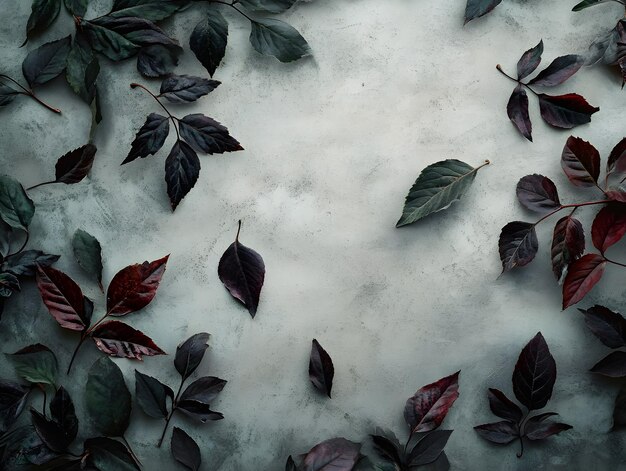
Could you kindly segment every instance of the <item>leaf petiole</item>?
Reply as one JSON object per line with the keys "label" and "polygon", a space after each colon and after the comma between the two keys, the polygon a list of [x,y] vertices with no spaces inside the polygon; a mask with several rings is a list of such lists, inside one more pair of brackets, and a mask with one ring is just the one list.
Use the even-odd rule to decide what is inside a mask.
{"label": "leaf petiole", "polygon": [[172,401],[172,408],[167,417],[165,425],[157,446],[160,448],[162,445],[168,427],[173,415],[176,410],[179,397],[182,391],[182,388],[186,379],[182,378],[175,398]]}
{"label": "leaf petiole", "polygon": [[141,88],[156,100],[157,102],[163,109],[171,120],[173,124],[179,141],[181,140],[178,128],[178,123],[177,125],[178,118],[172,115],[162,102],[160,101],[158,96],[153,93],[146,87],[138,83],[130,83],[130,87],[134,89],[137,88]]}
{"label": "leaf petiole", "polygon": [[[613,200],[602,200],[580,203],[576,203],[572,204],[562,205],[556,209],[547,214],[534,223],[534,227],[535,226],[562,210],[568,208],[574,208],[574,210],[580,207],[594,205],[611,203]],[[572,213],[573,215],[573,210]]]}
{"label": "leaf petiole", "polygon": [[536,96],[538,96],[538,95],[528,84],[523,82],[519,79],[516,79],[504,72],[500,64],[497,64],[496,67],[497,70],[506,77],[522,86],[526,87],[526,88]]}
{"label": "leaf petiole", "polygon": [[49,110],[60,115],[62,111],[49,105],[36,96],[33,91],[28,89],[24,87],[18,82],[12,78],[4,74],[0,74],[0,79],[5,79],[10,81],[19,87],[24,92],[17,92],[20,94],[28,96]]}

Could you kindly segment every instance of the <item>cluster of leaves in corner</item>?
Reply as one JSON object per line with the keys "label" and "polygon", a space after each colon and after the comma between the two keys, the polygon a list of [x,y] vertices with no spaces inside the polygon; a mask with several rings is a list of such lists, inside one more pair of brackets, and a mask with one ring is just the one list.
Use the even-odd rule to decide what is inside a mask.
{"label": "cluster of leaves in corner", "polygon": [[171,75],[162,81],[159,96],[153,93],[141,84],[132,83],[131,88],[141,88],[153,97],[168,116],[151,113],[137,134],[131,146],[131,150],[122,165],[158,152],[164,144],[169,134],[171,120],[177,138],[165,162],[165,179],[172,210],[176,208],[182,200],[196,184],[200,171],[200,161],[196,152],[203,152],[211,155],[243,150],[239,142],[230,135],[227,128],[215,120],[200,113],[190,114],[180,119],[172,115],[159,98],[162,98],[172,103],[190,103],[209,93],[220,85],[219,81],[184,75]]}
{"label": "cluster of leaves in corner", "polygon": [[540,63],[543,52],[543,40],[524,53],[517,63],[517,80],[504,72],[499,64],[496,69],[517,84],[507,104],[507,113],[509,118],[521,134],[532,142],[532,125],[528,110],[529,102],[525,87],[538,98],[541,116],[545,122],[554,127],[564,129],[568,129],[591,122],[591,115],[600,110],[592,106],[581,96],[574,93],[556,96],[535,92],[531,86],[553,87],[563,83],[576,73],[584,64],[585,60],[582,56],[573,54],[558,57],[548,66],[527,83],[522,81],[536,70]]}
{"label": "cluster of leaves in corner", "polygon": [[[560,219],[555,225],[551,248],[552,269],[557,280],[563,279],[563,310],[577,303],[601,280],[607,264],[626,267],[626,264],[609,259],[606,255],[607,250],[622,239],[626,231],[626,189],[622,186],[626,176],[626,137],[612,151],[608,159],[603,187],[599,184],[601,161],[599,152],[589,143],[572,135],[567,141],[561,156],[561,167],[573,186],[585,188],[596,187],[603,195],[598,199],[579,203],[561,204],[555,184],[547,177],[535,174],[522,177],[517,186],[517,198],[525,208],[544,215],[534,223],[519,221],[510,222],[502,228],[499,240],[499,249],[503,272],[529,264],[534,258],[538,250],[538,242],[535,228],[540,222],[565,209],[571,209],[570,214]],[[573,215],[578,208],[596,205],[603,206],[594,219],[591,230],[592,241],[599,254],[585,253],[585,237],[582,225]]]}
{"label": "cluster of leaves in corner", "polygon": [[521,351],[512,376],[513,391],[517,399],[527,409],[524,413],[521,408],[507,397],[502,391],[490,388],[488,393],[490,410],[497,416],[506,420],[498,422],[479,425],[474,428],[481,437],[493,443],[500,444],[508,444],[518,439],[520,443],[520,451],[517,456],[522,457],[524,449],[524,440],[539,441],[572,428],[570,425],[553,421],[548,419],[559,414],[552,412],[545,412],[530,417],[531,412],[544,408],[552,396],[553,390],[557,375],[556,363],[540,331]]}
{"label": "cluster of leaves in corner", "polygon": [[[180,384],[176,396],[170,387],[164,384],[157,379],[135,370],[136,388],[136,398],[139,405],[145,414],[153,418],[165,420],[165,424],[158,446],[162,445],[168,426],[176,410],[202,423],[224,419],[223,414],[211,410],[210,404],[225,387],[226,381],[217,377],[207,376],[196,379],[183,390],[185,382],[199,366],[208,347],[209,333],[199,333],[192,336],[177,347],[174,365],[181,377]],[[175,459],[189,469],[196,471],[200,468],[201,462],[200,450],[196,442],[182,429],[174,427],[171,439],[171,452]],[[168,409],[167,400],[169,396],[172,406]]]}
{"label": "cluster of leaves in corner", "polygon": [[[25,250],[29,239],[29,232],[28,228],[35,214],[35,204],[18,181],[8,176],[0,176],[0,319],[5,301],[15,292],[20,291],[20,279],[34,277],[38,266],[47,267],[54,263],[59,259],[58,255],[47,254],[39,250]],[[73,184],[82,181],[92,168],[97,148],[89,144],[67,153],[57,160],[54,180],[42,183],[29,188],[29,190],[45,185],[58,183]],[[21,237],[25,238],[19,247],[15,246]]]}

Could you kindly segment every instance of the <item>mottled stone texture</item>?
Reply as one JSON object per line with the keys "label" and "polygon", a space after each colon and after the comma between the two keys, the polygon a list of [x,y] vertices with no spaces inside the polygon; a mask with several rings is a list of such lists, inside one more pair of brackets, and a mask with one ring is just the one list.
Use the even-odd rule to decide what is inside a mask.
{"label": "mottled stone texture", "polygon": [[[582,52],[599,32],[610,29],[622,14],[621,6],[611,3],[579,13],[569,12],[576,1],[505,0],[491,15],[463,26],[464,0],[318,0],[302,3],[283,16],[309,40],[315,57],[286,65],[253,52],[247,41],[250,26],[233,12],[224,11],[231,23],[227,57],[215,76],[224,84],[194,106],[172,106],[181,113],[204,112],[228,126],[247,151],[221,156],[203,156],[198,184],[173,215],[169,209],[163,175],[166,152],[120,167],[135,133],[157,104],[129,84],[139,78],[133,61],[115,65],[102,59],[101,85],[105,119],[94,140],[100,150],[89,181],[73,186],[48,186],[31,192],[37,204],[31,246],[63,255],[57,266],[74,277],[102,310],[105,302],[71,257],[70,238],[78,227],[96,235],[103,246],[105,284],[123,265],[172,254],[156,301],[127,320],[150,334],[170,355],[182,339],[197,331],[211,332],[210,349],[198,373],[217,375],[230,381],[214,407],[226,415],[223,421],[201,426],[181,419],[178,423],[200,442],[206,470],[280,470],[288,454],[304,452],[323,439],[338,435],[364,442],[376,424],[403,432],[402,410],[405,399],[420,386],[461,369],[461,395],[444,424],[455,430],[446,449],[454,470],[623,470],[624,434],[608,433],[617,384],[599,380],[586,371],[606,350],[586,329],[577,310],[560,311],[560,289],[554,282],[549,264],[550,223],[539,228],[540,252],[531,267],[501,276],[496,242],[501,228],[508,220],[533,220],[515,201],[515,185],[520,176],[536,172],[550,176],[560,188],[563,202],[582,200],[589,192],[573,191],[560,169],[559,155],[569,133],[552,130],[541,121],[534,97],[530,96],[535,143],[526,142],[507,120],[505,106],[514,85],[495,71],[496,63],[513,72],[519,55],[544,38],[544,64],[561,54]],[[515,457],[516,449],[491,446],[476,436],[471,426],[490,420],[486,394],[487,386],[511,392],[511,373],[519,350],[541,329],[557,361],[559,375],[551,404],[574,429],[541,445],[530,445],[522,461]],[[0,111],[3,170],[29,186],[51,177],[57,157],[88,140],[89,110],[59,81],[41,91],[41,96],[64,110],[58,117],[25,98]],[[423,166],[448,157],[476,165],[489,158],[493,164],[482,170],[467,197],[449,210],[401,230],[394,228],[408,190]],[[624,97],[618,76],[603,68],[583,70],[557,90],[582,94],[601,110],[590,124],[572,133],[594,143],[605,157],[624,134]],[[74,337],[61,332],[45,310],[31,282],[11,303],[0,325],[0,350],[7,352],[38,341],[55,347],[66,366]],[[218,259],[234,238],[238,218],[244,221],[241,241],[264,255],[268,273],[255,320],[229,296],[217,278]],[[44,37],[20,49],[31,2],[1,0],[0,61],[2,72],[19,75],[21,59],[39,43],[66,35],[74,26],[66,13]],[[148,469],[176,469],[168,448],[155,449],[162,424],[135,410],[128,438]],[[314,336],[334,358],[336,371],[332,401],[317,393],[307,378],[308,353]],[[177,380],[171,356],[119,362],[134,393],[134,368],[174,384]],[[623,270],[608,268],[606,279],[581,305],[599,302],[623,312]],[[81,353],[71,378],[60,379],[74,393],[81,418],[85,406],[78,393],[97,354],[91,345]],[[189,34],[206,7],[203,3],[166,23],[164,27],[187,47]],[[206,73],[188,50],[177,70],[184,74]],[[107,10],[109,0],[94,1],[87,17]],[[13,376],[8,364],[1,360],[0,374]],[[82,419],[81,433],[89,433],[89,425]],[[592,213],[580,212],[587,224]]]}

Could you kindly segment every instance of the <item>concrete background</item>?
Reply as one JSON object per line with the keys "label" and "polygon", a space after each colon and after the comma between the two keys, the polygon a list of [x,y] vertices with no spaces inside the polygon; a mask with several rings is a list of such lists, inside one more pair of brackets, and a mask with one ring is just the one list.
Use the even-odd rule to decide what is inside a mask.
{"label": "concrete background", "polygon": [[[227,418],[204,426],[176,419],[201,445],[205,470],[281,470],[288,455],[304,452],[320,441],[337,435],[363,442],[378,424],[404,437],[403,402],[419,387],[461,369],[460,396],[444,425],[455,430],[446,449],[454,470],[549,470],[624,469],[624,433],[608,433],[618,383],[600,380],[586,371],[608,351],[586,329],[581,315],[573,308],[561,313],[560,287],[554,282],[549,263],[549,239],[556,219],[539,227],[540,251],[532,266],[501,277],[497,241],[501,226],[512,220],[535,220],[514,200],[517,179],[535,171],[555,180],[565,203],[594,198],[593,190],[574,191],[560,170],[560,152],[570,133],[553,130],[540,120],[537,101],[530,97],[535,143],[526,142],[507,120],[505,108],[513,84],[495,71],[497,62],[512,73],[520,54],[544,38],[544,66],[561,54],[584,52],[596,35],[613,27],[623,8],[611,3],[579,13],[569,11],[576,1],[505,0],[491,15],[463,26],[464,1],[368,0],[318,0],[300,4],[281,17],[299,29],[313,48],[314,58],[286,65],[255,53],[248,44],[248,22],[223,7],[231,25],[227,57],[215,76],[224,84],[197,104],[180,107],[179,114],[202,112],[226,124],[247,150],[224,156],[203,156],[199,182],[173,215],[169,209],[163,176],[167,151],[120,168],[135,133],[157,104],[128,83],[140,79],[133,60],[117,65],[102,59],[101,87],[105,118],[94,139],[99,149],[90,179],[79,185],[43,187],[30,193],[37,205],[29,247],[63,255],[57,267],[74,277],[101,310],[105,300],[72,259],[70,239],[77,227],[96,235],[103,247],[105,284],[125,265],[172,254],[155,302],[127,320],[172,354],[180,341],[201,330],[212,333],[211,346],[198,373],[220,376],[230,381],[214,406]],[[539,330],[545,335],[558,364],[558,378],[550,408],[575,428],[538,446],[529,446],[523,460],[516,459],[517,444],[502,449],[480,440],[471,427],[494,419],[487,407],[487,387],[497,387],[512,395],[510,377],[519,351]],[[88,141],[89,110],[60,81],[41,89],[40,96],[64,110],[58,117],[25,98],[0,111],[3,171],[29,186],[51,178],[58,156]],[[476,166],[488,158],[494,163],[480,172],[470,193],[446,212],[400,230],[394,228],[407,192],[423,167],[444,158],[457,158]],[[572,134],[593,142],[604,158],[623,136],[624,96],[617,73],[602,67],[582,70],[557,91],[580,93],[602,110]],[[33,283],[28,283],[5,312],[0,328],[0,344],[5,353],[38,341],[54,347],[64,367],[77,337],[61,331],[43,307]],[[241,241],[261,253],[268,269],[258,314],[254,321],[228,294],[217,278],[218,259],[234,238],[238,218],[244,219]],[[0,63],[3,72],[18,76],[22,59],[31,48],[74,31],[71,19],[65,12],[45,36],[20,50],[31,2],[1,0],[4,21],[0,22]],[[135,409],[128,437],[147,469],[177,469],[166,448],[155,448],[162,425]],[[318,395],[306,378],[310,340],[315,337],[331,353],[336,371],[332,401]],[[179,73],[207,74],[187,48],[189,34],[207,7],[201,3],[163,26],[186,47]],[[581,304],[581,308],[600,303],[624,312],[623,271],[610,267],[601,284]],[[177,385],[172,355],[137,362],[118,361],[134,394],[133,368]],[[82,412],[81,390],[88,368],[100,354],[90,345],[82,351],[71,378],[61,377]],[[87,17],[107,11],[109,0],[93,1]],[[11,368],[2,359],[0,374],[12,378]],[[614,259],[626,259],[623,247],[612,249]],[[580,211],[587,229],[594,213]],[[89,423],[81,421],[81,436],[90,435]]]}

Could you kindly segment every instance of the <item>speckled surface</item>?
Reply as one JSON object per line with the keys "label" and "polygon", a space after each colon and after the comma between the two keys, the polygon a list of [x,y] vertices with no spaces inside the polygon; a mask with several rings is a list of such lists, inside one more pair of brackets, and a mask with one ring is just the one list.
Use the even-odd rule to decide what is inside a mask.
{"label": "speckled surface", "polygon": [[[127,319],[172,354],[180,341],[199,330],[212,333],[209,351],[199,371],[229,380],[215,407],[227,418],[204,426],[178,421],[201,445],[206,470],[281,470],[288,454],[304,452],[319,441],[336,435],[363,442],[378,424],[404,436],[403,401],[419,387],[461,369],[461,395],[444,424],[455,431],[446,450],[454,470],[624,470],[624,434],[608,433],[617,384],[593,378],[587,371],[607,351],[587,330],[577,309],[560,312],[560,291],[549,268],[550,223],[539,228],[540,252],[531,267],[501,277],[496,243],[502,225],[514,219],[534,220],[515,202],[514,187],[520,176],[536,172],[550,176],[560,188],[562,201],[582,201],[585,192],[573,192],[559,168],[559,155],[569,133],[552,130],[540,120],[537,103],[530,96],[535,144],[524,141],[507,120],[505,106],[514,85],[495,71],[497,62],[512,72],[520,54],[543,38],[545,63],[562,54],[582,52],[599,32],[610,29],[622,14],[620,5],[606,4],[577,14],[569,11],[576,1],[505,0],[491,15],[462,27],[464,0],[441,2],[421,0],[318,0],[300,4],[282,17],[298,28],[310,43],[315,57],[287,65],[256,54],[247,43],[248,24],[226,10],[231,26],[226,60],[215,76],[224,84],[197,104],[180,107],[181,113],[202,112],[226,124],[247,150],[224,156],[203,156],[199,183],[173,215],[169,209],[163,176],[165,153],[120,167],[136,131],[157,104],[128,84],[139,79],[133,60],[118,65],[102,61],[101,83],[105,120],[94,138],[99,150],[90,180],[75,186],[48,186],[31,192],[37,207],[30,246],[63,255],[56,266],[74,277],[102,310],[103,298],[71,258],[70,235],[79,227],[97,236],[103,247],[106,283],[123,265],[172,254],[155,302]],[[489,386],[511,392],[510,374],[521,347],[539,330],[543,332],[557,361],[558,377],[551,405],[574,429],[540,446],[529,446],[523,461],[515,458],[516,447],[492,447],[477,437],[471,426],[491,420],[485,391]],[[51,177],[57,157],[87,141],[90,112],[60,81],[42,89],[41,96],[64,110],[58,117],[25,98],[0,111],[1,169],[29,186]],[[445,213],[400,230],[394,228],[407,192],[423,166],[449,157],[477,165],[489,158],[494,164],[482,170],[468,196]],[[617,75],[601,68],[583,70],[557,90],[582,94],[602,111],[572,133],[594,143],[604,157],[623,135],[624,97]],[[38,341],[56,347],[62,365],[66,365],[76,337],[61,331],[46,311],[33,284],[28,282],[6,311],[0,325],[0,345],[5,353]],[[234,237],[238,218],[244,219],[241,241],[262,254],[268,269],[258,314],[254,320],[230,298],[217,277],[217,262]],[[16,76],[27,51],[44,41],[67,35],[74,26],[65,13],[45,36],[20,50],[30,2],[0,0],[5,21],[0,22],[0,69]],[[155,448],[161,425],[135,410],[128,435],[147,470],[176,469],[167,448]],[[316,393],[306,378],[311,338],[316,337],[334,358],[336,373],[332,401]],[[624,312],[623,272],[613,268],[581,306],[599,302]],[[133,368],[176,384],[171,355],[138,362],[118,361],[134,393]],[[78,393],[98,352],[85,347],[70,378],[60,378],[74,393],[80,412],[85,407]],[[202,4],[166,23],[164,28],[184,44],[206,7]],[[177,70],[189,74],[206,73],[188,50]],[[106,11],[109,1],[92,1],[91,14]],[[0,374],[14,375],[2,359]],[[626,258],[624,249],[614,249],[614,258]],[[90,434],[89,424],[81,421],[81,434]],[[588,224],[591,213],[580,212]]]}

